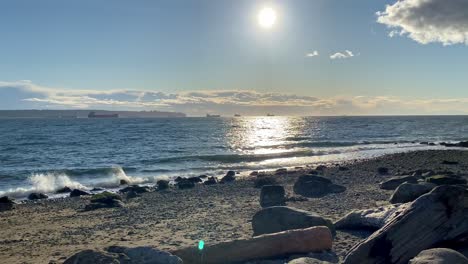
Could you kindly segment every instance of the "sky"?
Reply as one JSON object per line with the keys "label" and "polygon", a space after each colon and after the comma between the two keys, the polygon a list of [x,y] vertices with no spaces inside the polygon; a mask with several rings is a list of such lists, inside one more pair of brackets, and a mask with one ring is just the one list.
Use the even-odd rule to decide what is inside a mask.
{"label": "sky", "polygon": [[[0,1],[0,109],[88,109],[181,111],[191,115],[203,115],[207,113],[257,115],[272,112],[279,115],[468,114],[468,0],[366,0],[354,1],[332,0],[134,0],[89,0],[73,1],[51,0]],[[257,21],[259,12],[266,7],[273,9],[278,17],[271,28],[261,27]]]}

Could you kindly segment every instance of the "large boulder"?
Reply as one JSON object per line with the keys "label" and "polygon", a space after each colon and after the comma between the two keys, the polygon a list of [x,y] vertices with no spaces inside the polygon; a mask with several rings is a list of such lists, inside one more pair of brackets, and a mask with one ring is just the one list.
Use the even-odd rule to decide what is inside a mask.
{"label": "large boulder", "polygon": [[184,179],[178,182],[177,183],[178,188],[181,189],[187,189],[195,187],[195,183],[185,178]]}
{"label": "large boulder", "polygon": [[468,258],[467,258],[458,252],[454,250],[445,248],[435,248],[431,249],[425,250],[420,253],[414,258],[409,261],[409,264],[468,264]]}
{"label": "large boulder", "polygon": [[458,186],[444,185],[436,188],[429,193],[420,197],[410,204],[406,210],[388,222],[384,226],[369,237],[352,248],[345,260],[344,264],[359,264],[382,263],[405,264],[423,250],[430,248],[442,242],[451,240],[468,235],[468,207],[465,187]]}
{"label": "large boulder", "polygon": [[260,203],[261,207],[282,206],[286,205],[285,200],[285,190],[283,186],[277,185],[266,185],[262,187],[260,197]]}
{"label": "large boulder", "polygon": [[32,193],[28,195],[28,199],[31,200],[35,200],[46,199],[49,197],[45,194],[41,193]]}
{"label": "large boulder", "polygon": [[319,227],[313,227],[305,229],[293,230],[277,233],[259,236],[251,238],[224,242],[211,245],[206,245],[202,252],[196,247],[191,247],[175,250],[173,254],[180,257],[185,263],[196,264],[242,263],[245,263],[251,260],[268,259],[285,256],[293,254],[303,254],[311,252],[320,252],[332,249],[332,236],[330,231],[327,227],[321,226]]}
{"label": "large boulder", "polygon": [[331,180],[320,176],[312,175],[304,175],[300,176],[294,185],[294,192],[303,196],[313,198],[319,198],[327,195],[331,193],[340,193],[345,191],[346,187],[337,184],[333,184]]}
{"label": "large boulder", "polygon": [[283,206],[266,207],[258,212],[252,217],[252,224],[254,236],[265,234],[275,233],[288,230],[300,229],[317,226],[327,226],[334,234],[334,226],[331,221],[322,217],[317,214],[295,208]]}
{"label": "large boulder", "polygon": [[390,199],[391,204],[400,203],[405,203],[414,201],[416,199],[422,195],[427,193],[431,191],[432,189],[436,187],[436,185],[431,183],[411,184],[413,183],[403,183],[398,187],[392,195]]}
{"label": "large boulder", "polygon": [[84,196],[91,195],[91,194],[85,191],[79,190],[80,189],[75,189],[71,192],[70,193],[70,197],[75,197]]}
{"label": "large boulder", "polygon": [[15,204],[14,200],[13,200],[6,196],[0,198],[0,212],[5,211],[12,210],[14,208]]}
{"label": "large boulder", "polygon": [[91,199],[90,204],[86,205],[85,209],[86,211],[99,209],[102,208],[113,208],[124,207],[121,196],[117,194],[108,192],[104,192],[99,194],[93,195]]}
{"label": "large boulder", "polygon": [[64,264],[91,264],[89,263],[98,264],[182,264],[182,260],[179,258],[167,252],[162,251],[149,247],[126,248],[122,247],[110,247],[105,251],[85,250],[77,253],[66,260],[65,260]]}
{"label": "large boulder", "polygon": [[188,180],[194,183],[200,183],[204,181],[199,177],[191,177],[189,178],[188,179]]}
{"label": "large boulder", "polygon": [[233,171],[228,171],[227,173],[220,181],[221,184],[227,183],[235,181],[235,177],[236,173]]}
{"label": "large boulder", "polygon": [[126,193],[133,192],[139,194],[149,192],[152,190],[147,186],[132,185],[124,188],[118,191],[122,193]]}
{"label": "large boulder", "polygon": [[426,182],[432,183],[438,185],[452,185],[463,184],[467,184],[467,181],[459,176],[455,175],[436,175],[426,178]]}
{"label": "large boulder", "polygon": [[418,179],[418,177],[412,176],[403,176],[399,177],[394,177],[388,180],[381,183],[380,182],[380,187],[381,189],[390,190],[394,190],[400,185],[405,182],[413,183],[417,183]]}
{"label": "large boulder", "polygon": [[160,190],[164,190],[169,188],[169,181],[165,180],[158,180],[156,184],[157,184],[157,189]]}
{"label": "large boulder", "polygon": [[381,228],[388,222],[405,210],[410,204],[403,204],[401,205],[394,205],[384,206],[372,209],[361,210],[357,210],[349,213],[335,223],[335,228],[338,229],[361,230],[362,229],[373,230],[377,230]]}
{"label": "large boulder", "polygon": [[68,187],[64,186],[66,187],[61,188],[56,191],[57,194],[61,194],[68,193],[72,192],[72,189]]}

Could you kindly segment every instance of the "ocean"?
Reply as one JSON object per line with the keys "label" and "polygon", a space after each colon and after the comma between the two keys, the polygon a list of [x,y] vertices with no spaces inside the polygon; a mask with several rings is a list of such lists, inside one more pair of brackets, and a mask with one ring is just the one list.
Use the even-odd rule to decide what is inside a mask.
{"label": "ocean", "polygon": [[285,167],[291,167],[375,157],[384,154],[427,149],[441,149],[445,146],[429,146],[420,142],[456,142],[468,139],[468,116],[396,116],[392,117],[264,117],[132,119],[0,119],[0,196],[6,195],[21,198],[32,192],[54,193],[58,189],[64,187],[90,189],[94,187],[117,188],[121,179],[137,184],[153,184],[159,179],[204,175],[223,176],[227,170],[235,170],[247,175],[253,170],[269,170]]}

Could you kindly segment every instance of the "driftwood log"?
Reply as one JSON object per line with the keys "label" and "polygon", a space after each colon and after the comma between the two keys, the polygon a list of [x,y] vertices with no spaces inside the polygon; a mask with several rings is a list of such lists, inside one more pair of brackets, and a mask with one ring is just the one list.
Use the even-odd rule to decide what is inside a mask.
{"label": "driftwood log", "polygon": [[185,263],[204,264],[226,263],[241,262],[251,260],[275,257],[296,253],[304,253],[328,250],[332,249],[332,235],[329,229],[323,226],[304,229],[291,230],[278,233],[264,235],[242,240],[235,240],[212,245],[208,245],[201,251],[194,247],[185,248],[171,252],[173,254],[181,258]]}
{"label": "driftwood log", "polygon": [[468,201],[464,187],[447,185],[438,187],[414,201],[407,209],[387,223],[381,228],[364,241],[356,245],[350,252],[345,260],[345,264],[405,264],[423,250],[430,248],[440,243],[468,235]]}

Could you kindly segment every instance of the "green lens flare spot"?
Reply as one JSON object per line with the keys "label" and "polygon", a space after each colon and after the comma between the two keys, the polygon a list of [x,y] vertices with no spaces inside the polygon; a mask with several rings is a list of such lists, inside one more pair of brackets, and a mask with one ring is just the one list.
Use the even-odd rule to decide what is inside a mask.
{"label": "green lens flare spot", "polygon": [[205,242],[202,240],[200,240],[198,244],[198,248],[199,250],[203,250]]}

